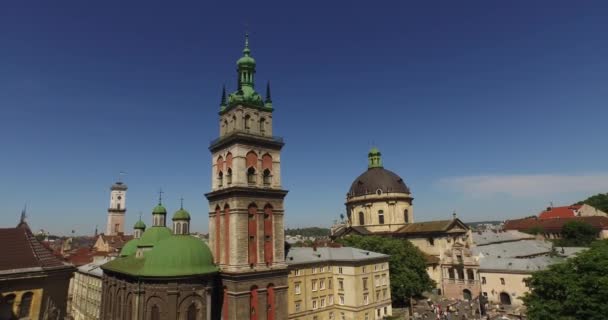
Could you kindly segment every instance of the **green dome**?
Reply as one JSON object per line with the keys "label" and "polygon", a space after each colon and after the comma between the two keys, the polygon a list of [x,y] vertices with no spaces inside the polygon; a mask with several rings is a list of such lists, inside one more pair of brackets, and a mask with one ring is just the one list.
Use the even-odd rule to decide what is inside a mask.
{"label": "green dome", "polygon": [[140,219],[141,220],[138,220],[134,226],[134,229],[142,229],[142,230],[146,228],[146,226],[144,222]]}
{"label": "green dome", "polygon": [[121,250],[120,255],[121,256],[128,256],[132,255],[136,253],[137,247],[139,243],[139,239],[132,239],[125,244]]}
{"label": "green dome", "polygon": [[237,65],[240,66],[255,66],[256,63],[254,58],[246,54],[246,55],[237,60]]}
{"label": "green dome", "polygon": [[161,276],[165,277],[195,275],[214,273],[218,271],[218,269],[213,262],[213,257],[210,250],[206,244],[200,240],[192,236],[186,235],[174,235],[158,243],[154,247],[148,254],[142,270],[140,274],[143,276]]}
{"label": "green dome", "polygon": [[166,208],[159,203],[153,210],[153,214],[167,214],[167,212]]}
{"label": "green dome", "polygon": [[172,236],[172,232],[169,228],[160,226],[153,226],[148,229],[144,232],[139,240],[138,245],[146,246],[150,246],[155,245],[160,241],[168,238]]}
{"label": "green dome", "polygon": [[180,209],[174,213],[172,220],[190,220],[190,216],[189,212],[182,208]]}

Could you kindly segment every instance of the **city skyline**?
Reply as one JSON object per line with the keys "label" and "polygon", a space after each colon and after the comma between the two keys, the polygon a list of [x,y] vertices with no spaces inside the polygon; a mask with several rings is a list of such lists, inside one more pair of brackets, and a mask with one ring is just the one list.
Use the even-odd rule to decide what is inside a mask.
{"label": "city skyline", "polygon": [[7,68],[0,76],[4,157],[0,158],[2,226],[17,224],[23,204],[28,202],[30,226],[62,234],[92,234],[95,226],[104,231],[110,186],[124,170],[127,174],[127,233],[141,214],[148,223],[160,189],[170,214],[179,209],[181,196],[192,215],[192,231],[207,232],[208,208],[204,193],[211,191],[209,141],[218,136],[217,121],[222,84],[230,91],[236,87],[234,64],[242,52],[244,30],[249,29],[252,54],[258,62],[257,89],[262,92],[267,80],[271,80],[276,123],[274,134],[285,137],[287,144],[282,156],[283,187],[290,191],[286,201],[286,227],[329,226],[344,210],[345,195],[354,179],[366,169],[368,148],[376,145],[382,153],[385,167],[403,177],[412,191],[416,221],[449,219],[454,209],[463,221],[499,220],[536,214],[550,203],[565,205],[608,190],[608,171],[603,160],[608,154],[602,147],[605,92],[608,46],[601,40],[607,26],[600,21],[606,11],[601,5],[580,7],[561,2],[531,5],[510,4],[498,9],[494,6],[436,8],[395,3],[382,8],[356,3],[348,8],[324,6],[322,12],[309,7],[292,8],[280,3],[251,9],[252,20],[247,25],[224,22],[231,16],[227,7],[211,7],[200,4],[189,7],[117,6],[76,3],[69,8],[47,7],[42,2],[38,8],[5,7],[2,25],[13,31],[4,37],[5,49],[0,54]]}

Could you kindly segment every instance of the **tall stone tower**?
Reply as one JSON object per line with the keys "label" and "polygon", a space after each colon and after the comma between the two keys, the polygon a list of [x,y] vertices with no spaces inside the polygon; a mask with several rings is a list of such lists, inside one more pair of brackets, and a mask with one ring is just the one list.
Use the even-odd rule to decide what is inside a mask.
{"label": "tall stone tower", "polygon": [[210,244],[215,261],[220,266],[223,285],[223,296],[222,319],[240,320],[287,319],[287,273],[284,249],[284,212],[283,201],[288,191],[282,189],[280,170],[280,152],[284,144],[282,138],[272,135],[272,117],[273,111],[269,83],[266,89],[266,98],[262,98],[254,89],[254,80],[256,63],[251,54],[246,36],[243,55],[237,62],[237,90],[226,97],[225,87],[222,93],[219,116],[219,138],[211,142],[209,149],[212,154],[212,191],[206,194],[210,208],[209,218]]}
{"label": "tall stone tower", "polygon": [[118,181],[111,186],[110,201],[110,206],[108,210],[108,217],[106,229],[106,235],[116,235],[120,233],[124,233],[124,222],[126,210],[126,197],[127,185],[122,182]]}

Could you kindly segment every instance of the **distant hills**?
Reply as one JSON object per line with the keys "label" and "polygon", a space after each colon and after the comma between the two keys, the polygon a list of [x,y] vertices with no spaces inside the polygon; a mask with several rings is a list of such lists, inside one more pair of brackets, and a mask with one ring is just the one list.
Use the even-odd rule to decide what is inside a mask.
{"label": "distant hills", "polygon": [[604,212],[608,212],[608,193],[598,193],[600,194],[593,195],[582,201],[577,202],[576,204],[587,204],[600,210]]}
{"label": "distant hills", "polygon": [[322,237],[329,236],[330,234],[330,229],[328,228],[314,227],[308,227],[306,228],[295,228],[291,229],[289,228],[285,230],[285,235],[293,236],[300,235],[306,237]]}

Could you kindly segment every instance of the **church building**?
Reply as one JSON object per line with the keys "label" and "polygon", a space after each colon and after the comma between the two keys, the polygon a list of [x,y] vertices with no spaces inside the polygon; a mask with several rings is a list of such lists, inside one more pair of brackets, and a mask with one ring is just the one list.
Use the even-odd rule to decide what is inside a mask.
{"label": "church building", "polygon": [[470,229],[453,214],[452,219],[426,222],[414,222],[413,207],[413,198],[410,190],[401,177],[395,173],[384,168],[380,151],[373,147],[368,154],[368,169],[354,180],[346,197],[347,223],[332,227],[332,238],[346,237],[350,234],[383,236],[406,239],[410,241],[424,253],[427,259],[427,273],[437,284],[437,292],[448,297],[459,298],[467,298],[476,297],[479,293],[479,264],[471,254],[472,238]]}
{"label": "church building", "polygon": [[[243,55],[237,62],[237,89],[227,96],[223,88],[219,114],[219,136],[209,147],[212,157],[212,172],[211,191],[205,195],[209,202],[209,247],[198,239],[190,235],[190,214],[181,207],[172,217],[172,230],[166,226],[167,211],[161,202],[152,210],[152,226],[148,228],[140,219],[135,226],[134,239],[123,245],[119,257],[101,266],[104,272],[101,311],[101,319],[145,319],[160,320],[171,319],[276,320],[287,319],[287,280],[289,271],[285,262],[283,200],[287,193],[281,186],[280,153],[284,144],[282,138],[273,136],[272,127],[273,107],[268,83],[264,99],[254,88],[256,65],[246,37]],[[111,214],[124,212],[124,192],[127,186],[121,185],[112,196]],[[122,232],[122,221],[112,215],[109,231]]]}

